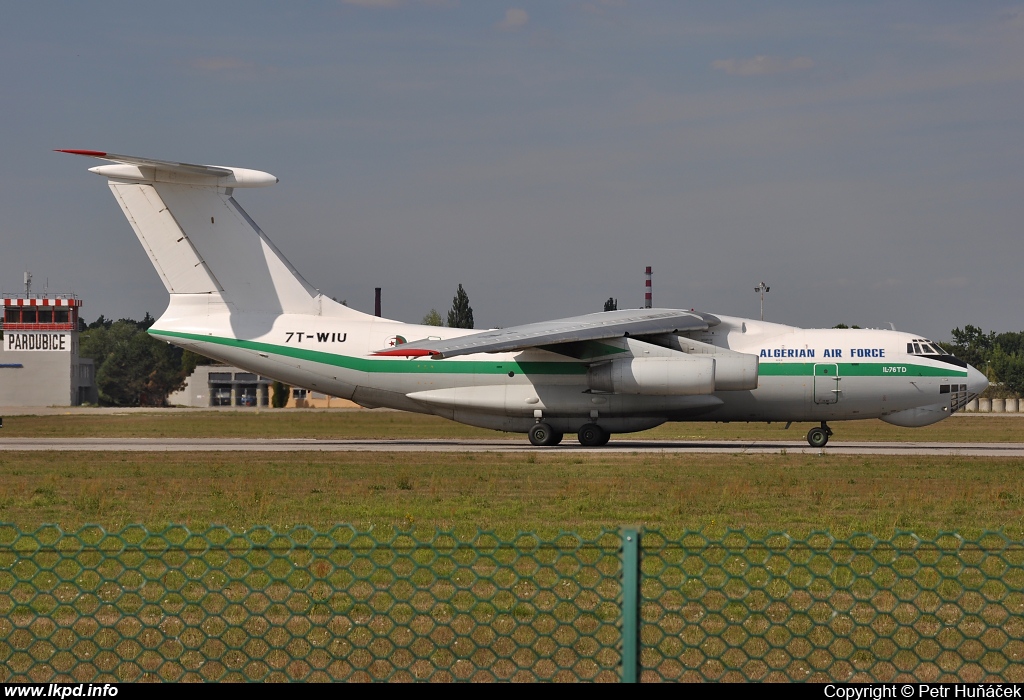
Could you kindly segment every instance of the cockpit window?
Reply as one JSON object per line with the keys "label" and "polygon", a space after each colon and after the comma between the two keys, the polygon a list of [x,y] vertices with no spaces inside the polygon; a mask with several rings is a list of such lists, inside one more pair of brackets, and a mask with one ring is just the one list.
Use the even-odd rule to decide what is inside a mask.
{"label": "cockpit window", "polygon": [[949,354],[937,344],[924,339],[916,339],[912,342],[907,342],[907,353],[915,355],[947,355]]}

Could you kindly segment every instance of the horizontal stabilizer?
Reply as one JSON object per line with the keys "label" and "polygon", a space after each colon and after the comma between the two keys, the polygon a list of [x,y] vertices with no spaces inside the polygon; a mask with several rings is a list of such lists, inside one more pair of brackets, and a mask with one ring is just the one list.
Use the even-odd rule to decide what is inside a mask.
{"label": "horizontal stabilizer", "polygon": [[194,164],[153,159],[90,150],[74,149],[54,149],[58,152],[91,157],[109,161],[117,165],[92,167],[90,172],[116,179],[240,188],[263,187],[275,184],[279,181],[275,176],[265,172],[243,168]]}

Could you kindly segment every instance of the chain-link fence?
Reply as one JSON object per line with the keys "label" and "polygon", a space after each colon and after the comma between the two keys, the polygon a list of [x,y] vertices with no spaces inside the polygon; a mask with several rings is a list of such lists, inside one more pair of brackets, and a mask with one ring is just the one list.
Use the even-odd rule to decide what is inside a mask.
{"label": "chain-link fence", "polygon": [[713,537],[698,532],[670,538],[656,531],[644,533],[641,584],[642,590],[640,636],[642,680],[697,680],[920,681],[1024,681],[1024,547],[999,533],[987,533],[970,541],[953,533],[925,539],[906,532],[885,540],[862,534],[837,539],[825,533],[796,539],[781,533],[753,539],[740,530]]}
{"label": "chain-link fence", "polygon": [[93,526],[67,533],[50,526],[28,532],[0,524],[0,682],[187,680],[642,680],[830,680],[857,681],[1024,680],[1024,549],[1000,533],[967,540],[953,534],[924,539],[904,532],[886,540],[860,534],[838,540],[826,534],[750,536],[742,531],[670,533],[656,530],[603,530],[587,536],[442,532],[361,531],[343,526],[322,533],[303,526],[281,533],[260,527],[240,534],[221,527],[195,533],[178,526],[155,532],[133,526],[112,534]]}

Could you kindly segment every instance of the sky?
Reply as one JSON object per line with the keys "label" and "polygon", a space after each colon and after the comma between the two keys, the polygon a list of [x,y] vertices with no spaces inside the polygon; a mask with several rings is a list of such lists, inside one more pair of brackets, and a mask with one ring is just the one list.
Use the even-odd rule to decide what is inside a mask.
{"label": "sky", "polygon": [[645,266],[653,266],[654,306],[758,318],[758,282],[768,283],[764,319],[803,327],[890,326],[942,340],[967,323],[998,332],[1023,330],[1024,270],[1024,4],[979,1],[705,2],[606,0],[335,0],[327,2],[36,2],[7,4],[0,28],[0,292],[20,292],[25,270],[33,273],[33,291],[72,292],[84,299],[83,317],[138,318],[164,310],[168,295],[102,179],[85,171],[98,162],[51,152],[71,148],[270,171],[281,181],[270,189],[236,191],[236,198],[315,288],[371,313],[375,286],[383,288],[383,315],[413,323],[435,308],[445,316],[459,283],[467,290],[478,328],[506,326],[599,311],[610,296],[623,308],[643,306]]}

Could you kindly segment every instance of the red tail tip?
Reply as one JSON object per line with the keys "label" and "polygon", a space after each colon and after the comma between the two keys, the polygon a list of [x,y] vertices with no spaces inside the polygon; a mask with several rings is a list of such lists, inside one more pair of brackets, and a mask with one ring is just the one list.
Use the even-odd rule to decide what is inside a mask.
{"label": "red tail tip", "polygon": [[55,152],[59,152],[86,156],[101,157],[101,158],[107,156],[107,153],[93,150],[71,149],[54,149]]}

